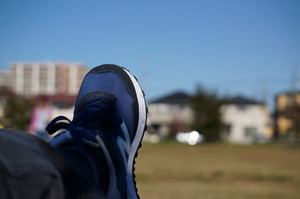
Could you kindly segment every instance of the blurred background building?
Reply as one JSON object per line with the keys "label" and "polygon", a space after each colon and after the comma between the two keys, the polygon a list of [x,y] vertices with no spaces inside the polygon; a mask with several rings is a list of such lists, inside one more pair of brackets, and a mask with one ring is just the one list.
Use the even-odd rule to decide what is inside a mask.
{"label": "blurred background building", "polygon": [[[7,127],[18,128],[21,130],[27,130],[26,126],[28,122],[31,110],[40,97],[45,97],[53,108],[53,118],[59,115],[65,115],[71,120],[73,116],[73,108],[76,101],[76,97],[82,81],[89,69],[82,63],[72,62],[13,62],[10,66],[10,70],[6,71],[0,71],[0,123]],[[17,125],[17,123],[21,123],[23,125]],[[20,118],[20,122],[16,121]]]}
{"label": "blurred background building", "polygon": [[232,143],[244,144],[248,144],[260,142],[265,142],[272,137],[273,132],[270,126],[270,114],[267,107],[264,103],[249,99],[244,97],[238,96],[229,99],[227,103],[223,105],[221,109],[224,125],[224,129],[222,133],[223,139]]}
{"label": "blurred background building", "polygon": [[[223,140],[231,143],[246,144],[267,142],[273,135],[272,118],[269,116],[271,115],[265,103],[259,102],[244,97],[237,96],[228,99],[225,104],[221,107],[222,119],[224,126],[223,130],[220,134]],[[175,135],[182,132],[190,132],[195,129],[191,129],[191,123],[193,120],[193,111],[190,106],[190,98],[191,96],[183,92],[176,92],[171,94],[150,102],[149,104],[148,125],[148,129],[144,139],[155,142],[160,139],[164,139],[171,135]]]}
{"label": "blurred background building", "polygon": [[162,139],[166,138],[170,134],[175,134],[181,131],[188,131],[190,130],[189,126],[192,120],[192,111],[189,105],[189,100],[190,96],[183,92],[177,92],[167,95],[150,102],[148,106],[149,107],[148,120],[148,131],[147,131],[149,139],[157,138]]}
{"label": "blurred background building", "polygon": [[[20,110],[11,110],[16,115],[9,118],[4,115],[8,114],[6,109],[13,97],[18,99],[15,103],[20,103],[25,100],[29,100],[33,104],[40,96],[46,96],[48,100],[54,108],[53,117],[60,115],[65,115],[71,120],[73,115],[73,111],[76,100],[76,96],[80,87],[82,81],[89,69],[83,63],[69,62],[13,62],[8,71],[0,71],[0,124],[2,123],[11,125],[18,118],[22,117],[26,108],[20,105]],[[275,97],[275,109],[272,114],[265,103],[241,97],[232,97],[221,107],[222,119],[225,128],[220,133],[223,140],[233,143],[248,144],[258,142],[264,142],[272,138],[288,137],[291,140],[296,140],[300,138],[300,91],[294,90],[279,93]],[[193,111],[190,106],[190,95],[184,92],[174,92],[151,101],[148,104],[149,111],[148,116],[148,129],[145,135],[145,140],[156,142],[174,135],[180,132],[189,132],[193,131],[190,124],[193,120]]]}
{"label": "blurred background building", "polygon": [[277,137],[283,137],[281,136],[287,137],[293,142],[300,138],[300,91],[296,90],[292,89],[294,90],[288,90],[284,92],[278,94],[275,98],[276,109],[274,115],[274,121],[275,125],[274,134]]}
{"label": "blurred background building", "polygon": [[48,95],[62,94],[67,95],[76,95],[80,86],[82,80],[84,76],[87,72],[87,69],[84,64],[80,63],[58,62],[59,63],[47,62],[15,62],[11,64],[11,80],[10,84],[12,91],[19,95],[25,96]]}

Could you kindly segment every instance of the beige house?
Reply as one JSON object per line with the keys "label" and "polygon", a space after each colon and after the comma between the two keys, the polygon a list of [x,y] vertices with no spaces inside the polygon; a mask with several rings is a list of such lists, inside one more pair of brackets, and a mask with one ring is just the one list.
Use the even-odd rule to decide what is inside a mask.
{"label": "beige house", "polygon": [[297,107],[299,107],[300,105],[300,91],[286,91],[288,92],[283,92],[278,94],[275,99],[276,101],[276,110],[274,115],[275,131],[275,136],[283,136],[287,135],[290,131],[296,130],[298,134],[299,132],[300,128],[297,128],[297,123],[299,123],[299,111]]}

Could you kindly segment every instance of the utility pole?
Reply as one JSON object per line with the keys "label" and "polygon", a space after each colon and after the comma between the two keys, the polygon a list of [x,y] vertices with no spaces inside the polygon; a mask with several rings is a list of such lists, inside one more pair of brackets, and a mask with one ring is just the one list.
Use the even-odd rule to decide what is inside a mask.
{"label": "utility pole", "polygon": [[268,107],[269,103],[268,102],[269,86],[269,82],[268,79],[265,78],[263,81],[263,86],[262,95],[262,99],[266,106]]}
{"label": "utility pole", "polygon": [[296,101],[297,89],[297,65],[293,64],[292,66],[291,73],[292,71],[291,78],[291,93],[289,94],[291,110],[292,128],[290,132],[289,139],[292,144],[296,143],[296,137],[298,129],[298,122],[299,118],[298,111],[297,107],[298,105]]}

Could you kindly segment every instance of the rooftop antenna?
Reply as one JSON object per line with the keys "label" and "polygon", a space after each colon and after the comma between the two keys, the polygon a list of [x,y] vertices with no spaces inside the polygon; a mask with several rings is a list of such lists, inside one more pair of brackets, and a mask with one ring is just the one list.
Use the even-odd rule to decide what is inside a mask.
{"label": "rooftop antenna", "polygon": [[266,77],[263,81],[263,88],[262,95],[262,99],[266,106],[268,106],[268,102],[269,88],[269,82],[267,78]]}

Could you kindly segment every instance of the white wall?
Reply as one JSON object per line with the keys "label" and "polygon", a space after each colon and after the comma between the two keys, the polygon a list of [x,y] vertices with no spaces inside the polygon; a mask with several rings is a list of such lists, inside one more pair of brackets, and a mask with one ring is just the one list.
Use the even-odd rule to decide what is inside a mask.
{"label": "white wall", "polygon": [[231,126],[229,135],[227,136],[228,141],[236,143],[252,143],[255,135],[264,135],[265,130],[267,126],[267,122],[266,119],[268,114],[266,109],[262,108],[262,105],[247,105],[243,106],[231,105],[225,105],[222,109],[223,117],[223,121],[227,124]]}

